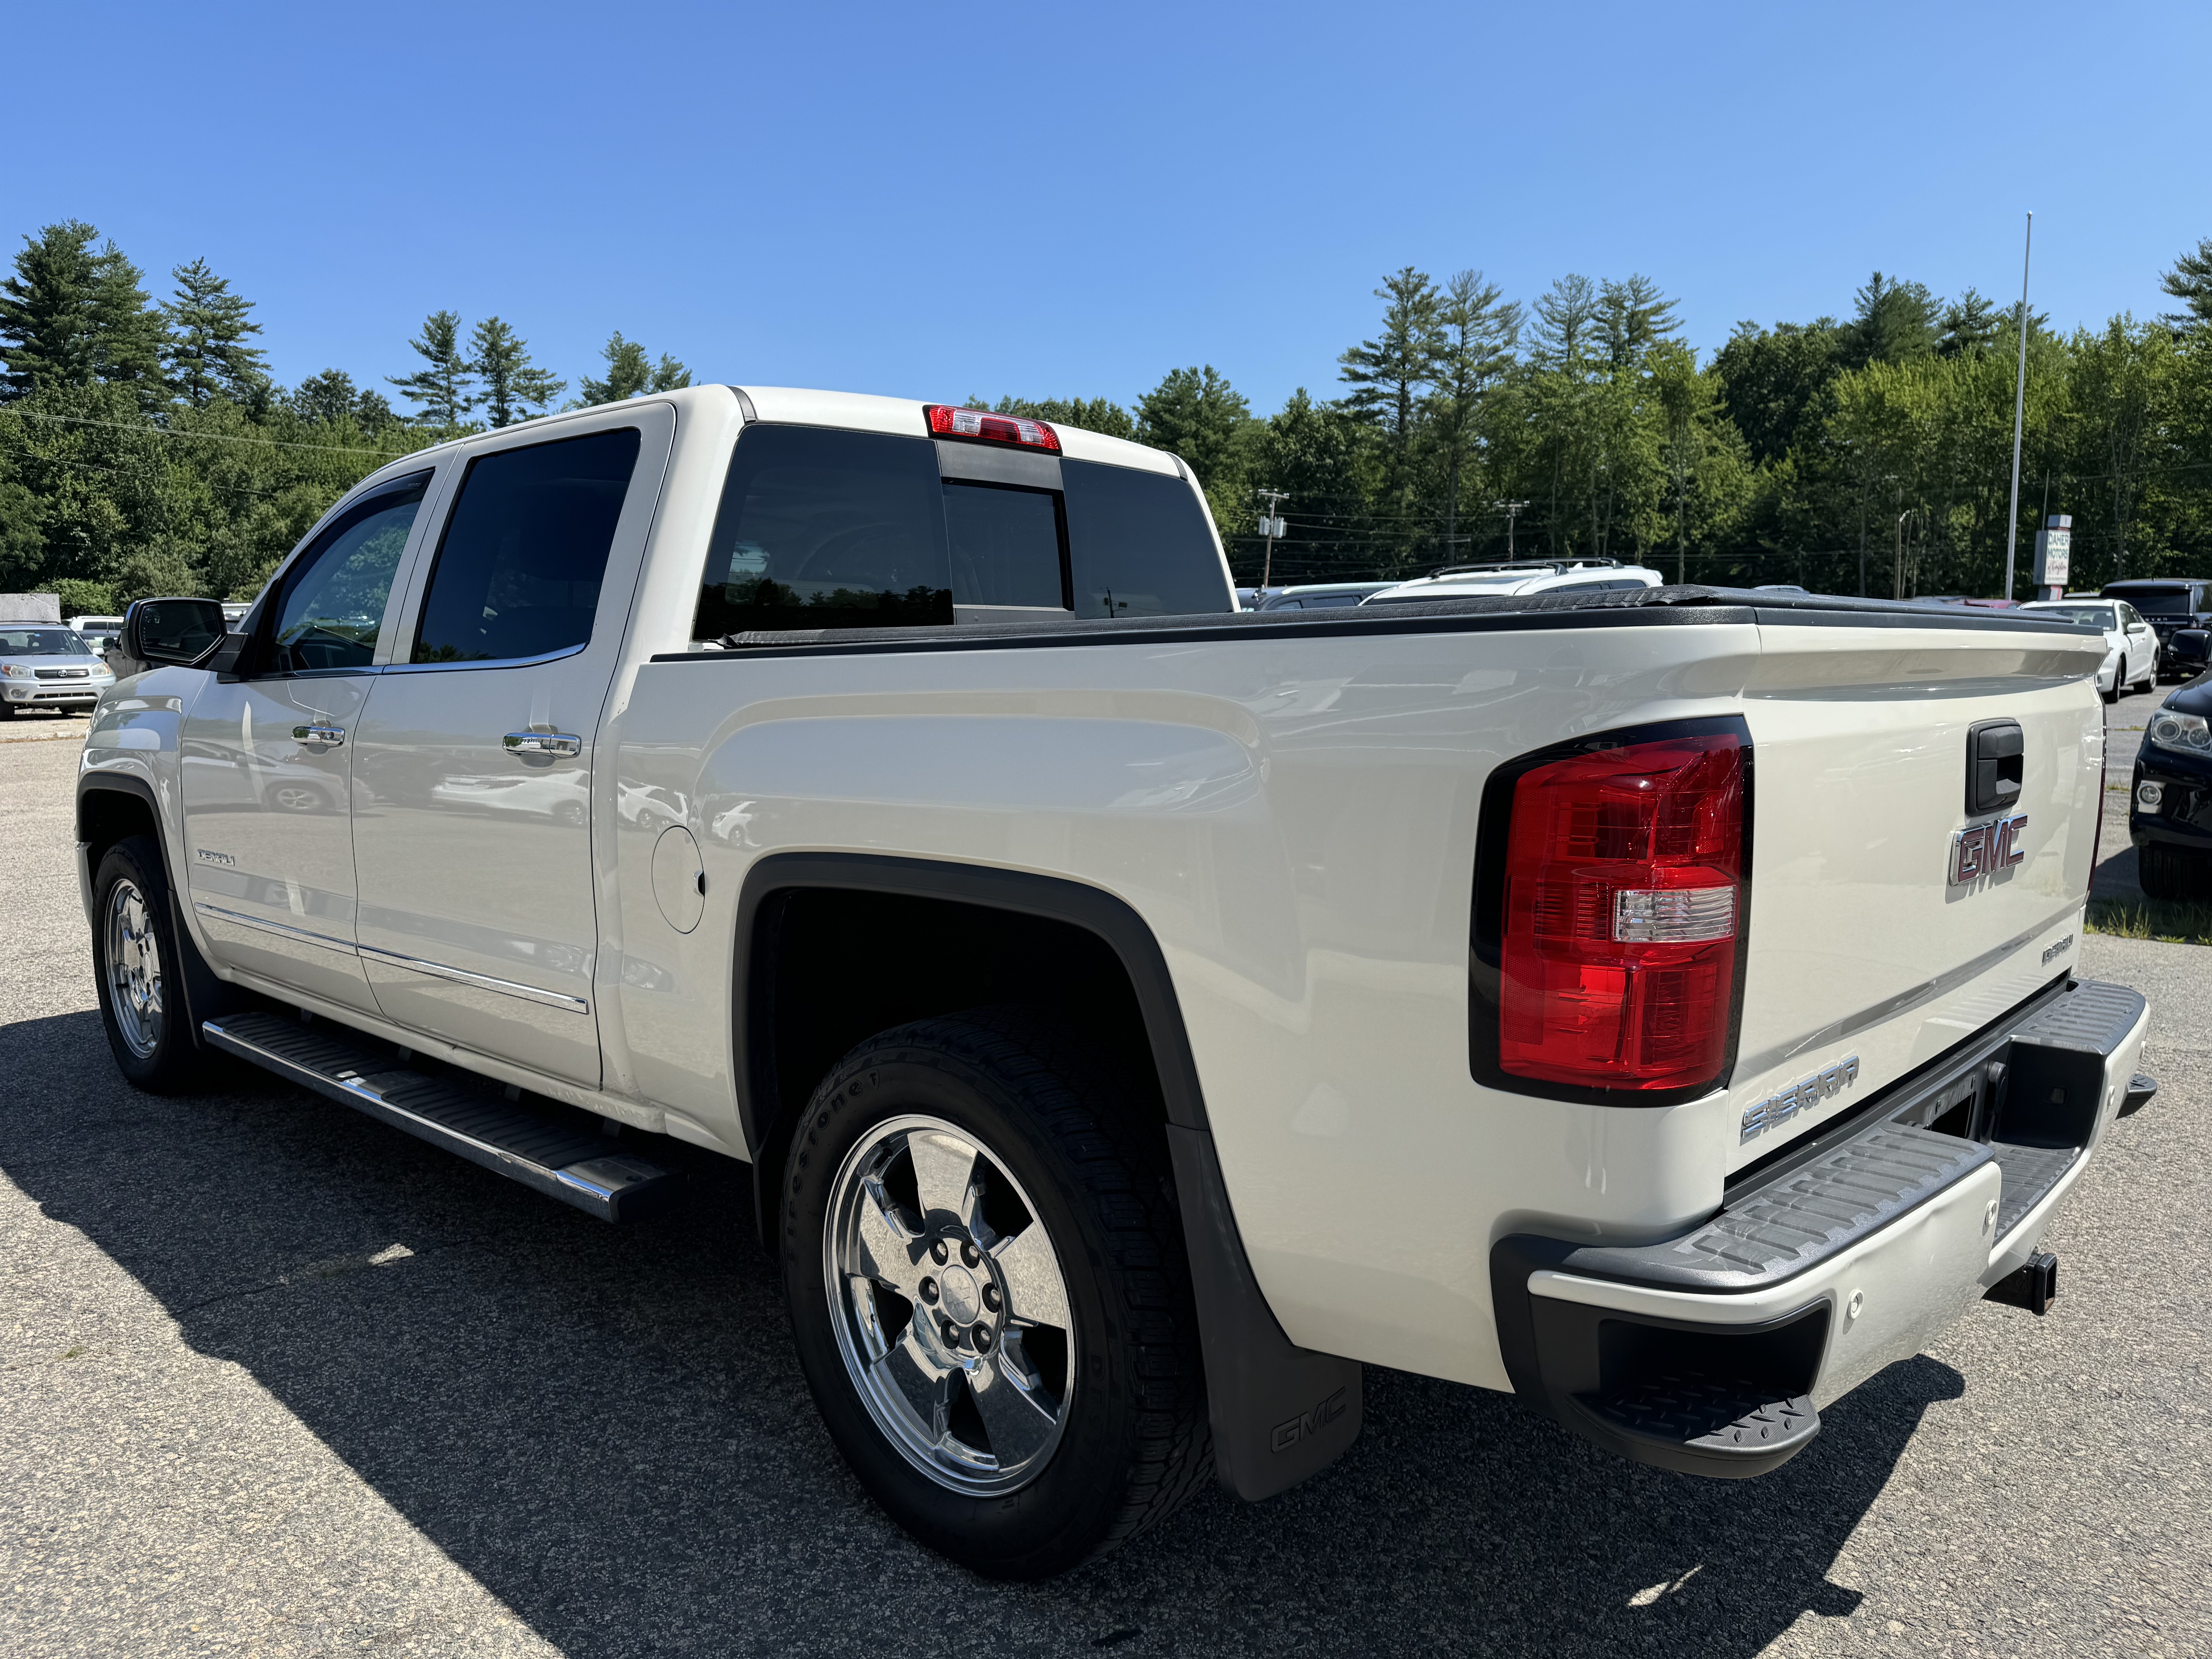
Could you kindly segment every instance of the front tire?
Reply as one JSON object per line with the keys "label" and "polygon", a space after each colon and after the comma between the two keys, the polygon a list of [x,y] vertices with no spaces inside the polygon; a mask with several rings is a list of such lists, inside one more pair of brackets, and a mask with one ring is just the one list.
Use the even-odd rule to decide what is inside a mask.
{"label": "front tire", "polygon": [[845,1458],[877,1501],[916,1540],[994,1578],[1042,1579],[1102,1554],[1179,1508],[1212,1462],[1194,1308],[1164,1149],[1152,1154],[1119,1111],[1105,1072],[1070,1038],[1015,1011],[994,1010],[920,1022],[880,1034],[849,1054],[817,1089],[790,1150],[782,1194],[782,1264],[799,1358],[818,1408]]}
{"label": "front tire", "polygon": [[131,1085],[154,1093],[175,1093],[198,1083],[204,1070],[203,1058],[192,1042],[180,994],[185,961],[171,923],[168,882],[157,845],[150,836],[137,835],[111,846],[100,862],[94,880],[94,962],[95,983],[102,1020],[117,1065]]}
{"label": "front tire", "polygon": [[2145,895],[2153,900],[2190,902],[2212,902],[2212,854],[2154,842],[2138,848],[2138,881]]}

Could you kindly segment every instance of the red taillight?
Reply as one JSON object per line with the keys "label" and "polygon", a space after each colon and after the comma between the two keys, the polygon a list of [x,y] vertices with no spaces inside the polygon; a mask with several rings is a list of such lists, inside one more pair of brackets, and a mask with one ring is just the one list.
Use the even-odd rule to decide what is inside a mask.
{"label": "red taillight", "polygon": [[1700,1087],[1716,1081],[1726,1061],[1743,893],[1744,753],[1735,734],[1714,733],[1638,743],[1550,763],[1524,772],[1514,785],[1504,864],[1498,1010],[1498,1069],[1513,1075],[1605,1090],[1657,1091]]}
{"label": "red taillight", "polygon": [[979,439],[1059,453],[1061,447],[1053,427],[1040,421],[953,406],[932,404],[925,406],[928,426],[933,435]]}

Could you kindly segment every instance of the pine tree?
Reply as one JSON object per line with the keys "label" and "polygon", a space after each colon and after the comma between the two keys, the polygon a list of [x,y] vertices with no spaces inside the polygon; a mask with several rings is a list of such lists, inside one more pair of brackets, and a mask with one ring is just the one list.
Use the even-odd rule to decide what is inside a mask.
{"label": "pine tree", "polygon": [[161,307],[169,324],[165,350],[169,387],[194,407],[203,407],[220,392],[243,404],[251,404],[268,380],[264,351],[246,343],[248,336],[262,331],[249,317],[252,302],[229,292],[228,281],[213,272],[202,258],[172,271],[178,286],[174,299]]}
{"label": "pine tree", "polygon": [[587,406],[621,401],[648,390],[653,375],[641,345],[628,340],[617,330],[601,352],[608,366],[606,378],[601,381],[580,376],[578,385],[582,404]]}
{"label": "pine tree", "polygon": [[1139,441],[1180,454],[1197,473],[1202,488],[1223,483],[1233,470],[1238,445],[1249,416],[1248,402],[1210,365],[1175,369],[1140,399],[1138,409]]}
{"label": "pine tree", "polygon": [[110,240],[94,258],[97,276],[94,304],[96,371],[101,381],[133,389],[143,408],[154,408],[166,400],[166,387],[162,375],[161,355],[166,332],[163,319],[142,285],[142,274]]}
{"label": "pine tree", "polygon": [[1432,369],[1435,385],[1426,428],[1446,483],[1445,556],[1455,557],[1460,538],[1457,529],[1462,474],[1474,456],[1484,395],[1510,364],[1521,324],[1521,307],[1504,300],[1501,289],[1477,270],[1462,270],[1447,281],[1437,313],[1438,334]]}
{"label": "pine tree", "polygon": [[1601,284],[1595,335],[1610,365],[1617,370],[1637,367],[1653,346],[1674,337],[1680,330],[1674,301],[1666,298],[1652,280],[1639,274],[1633,274],[1624,282],[1605,281]]}
{"label": "pine tree", "polygon": [[526,341],[495,315],[477,325],[472,333],[473,356],[468,368],[484,385],[484,402],[491,426],[502,428],[550,403],[565,387],[566,383],[532,363]]}
{"label": "pine tree", "polygon": [[692,384],[690,374],[685,366],[673,358],[670,354],[663,353],[654,368],[647,389],[658,392],[688,387]]}
{"label": "pine tree", "polygon": [[2212,237],[2202,239],[2194,253],[2185,252],[2178,258],[2172,269],[2161,275],[2161,291],[2185,303],[2180,312],[2163,313],[2159,320],[2178,331],[2212,326]]}
{"label": "pine tree", "polygon": [[1592,354],[1601,310],[1597,288],[1585,276],[1571,273],[1558,280],[1534,305],[1536,356],[1544,368],[1571,369],[1580,368]]}
{"label": "pine tree", "polygon": [[1970,286],[1943,307],[1938,325],[1937,355],[1947,357],[1977,356],[1993,343],[2004,319],[1998,311],[1996,303]]}
{"label": "pine tree", "polygon": [[1860,367],[1869,362],[1899,362],[1932,353],[1936,344],[1940,307],[1931,291],[1923,283],[1887,277],[1877,270],[1855,296],[1857,305],[1855,326],[1851,331],[1852,366]]}
{"label": "pine tree", "polygon": [[1412,438],[1419,388],[1431,381],[1439,346],[1438,316],[1441,296],[1429,276],[1408,265],[1389,277],[1373,295],[1388,301],[1381,337],[1347,349],[1340,356],[1341,379],[1355,388],[1346,401],[1350,409],[1381,426],[1390,436],[1394,453],[1402,457]]}
{"label": "pine tree", "polygon": [[443,309],[427,317],[422,336],[409,343],[427,360],[427,367],[407,377],[387,377],[388,381],[419,406],[413,418],[416,424],[438,427],[458,427],[481,400],[475,392],[471,364],[463,356],[459,338],[460,318],[456,312]]}
{"label": "pine tree", "polygon": [[94,252],[95,228],[87,222],[70,221],[43,228],[15,257],[15,274],[0,285],[0,359],[7,367],[0,396],[19,397],[42,387],[109,382],[132,386],[143,406],[159,403],[161,321],[140,285],[140,273],[111,242]]}

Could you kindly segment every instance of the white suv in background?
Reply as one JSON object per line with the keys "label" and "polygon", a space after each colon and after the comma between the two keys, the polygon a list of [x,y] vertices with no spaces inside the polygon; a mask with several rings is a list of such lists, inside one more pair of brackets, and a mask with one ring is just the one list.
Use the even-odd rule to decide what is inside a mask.
{"label": "white suv in background", "polygon": [[1523,561],[1453,567],[1369,595],[1360,604],[1376,605],[1483,597],[1517,597],[1542,592],[1584,592],[1657,587],[1665,585],[1660,572],[1646,568],[1625,566],[1609,559],[1582,558],[1555,561]]}

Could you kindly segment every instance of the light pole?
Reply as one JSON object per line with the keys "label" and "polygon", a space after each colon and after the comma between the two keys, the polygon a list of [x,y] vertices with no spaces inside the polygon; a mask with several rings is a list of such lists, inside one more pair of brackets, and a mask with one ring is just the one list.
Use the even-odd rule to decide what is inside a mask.
{"label": "light pole", "polygon": [[2020,336],[2016,378],[2015,420],[2013,451],[2009,514],[2008,526],[2008,552],[2003,597],[2009,601],[2013,595],[2021,474],[2027,345],[2028,324],[2027,300],[2030,257],[2032,253],[2033,211],[2027,213],[2023,258],[2023,289],[2018,319]]}
{"label": "light pole", "polygon": [[1518,513],[1530,504],[1526,501],[1509,501],[1500,500],[1492,502],[1494,508],[1504,514],[1508,519],[1508,533],[1509,542],[1508,553],[1509,563],[1515,557],[1515,526]]}

